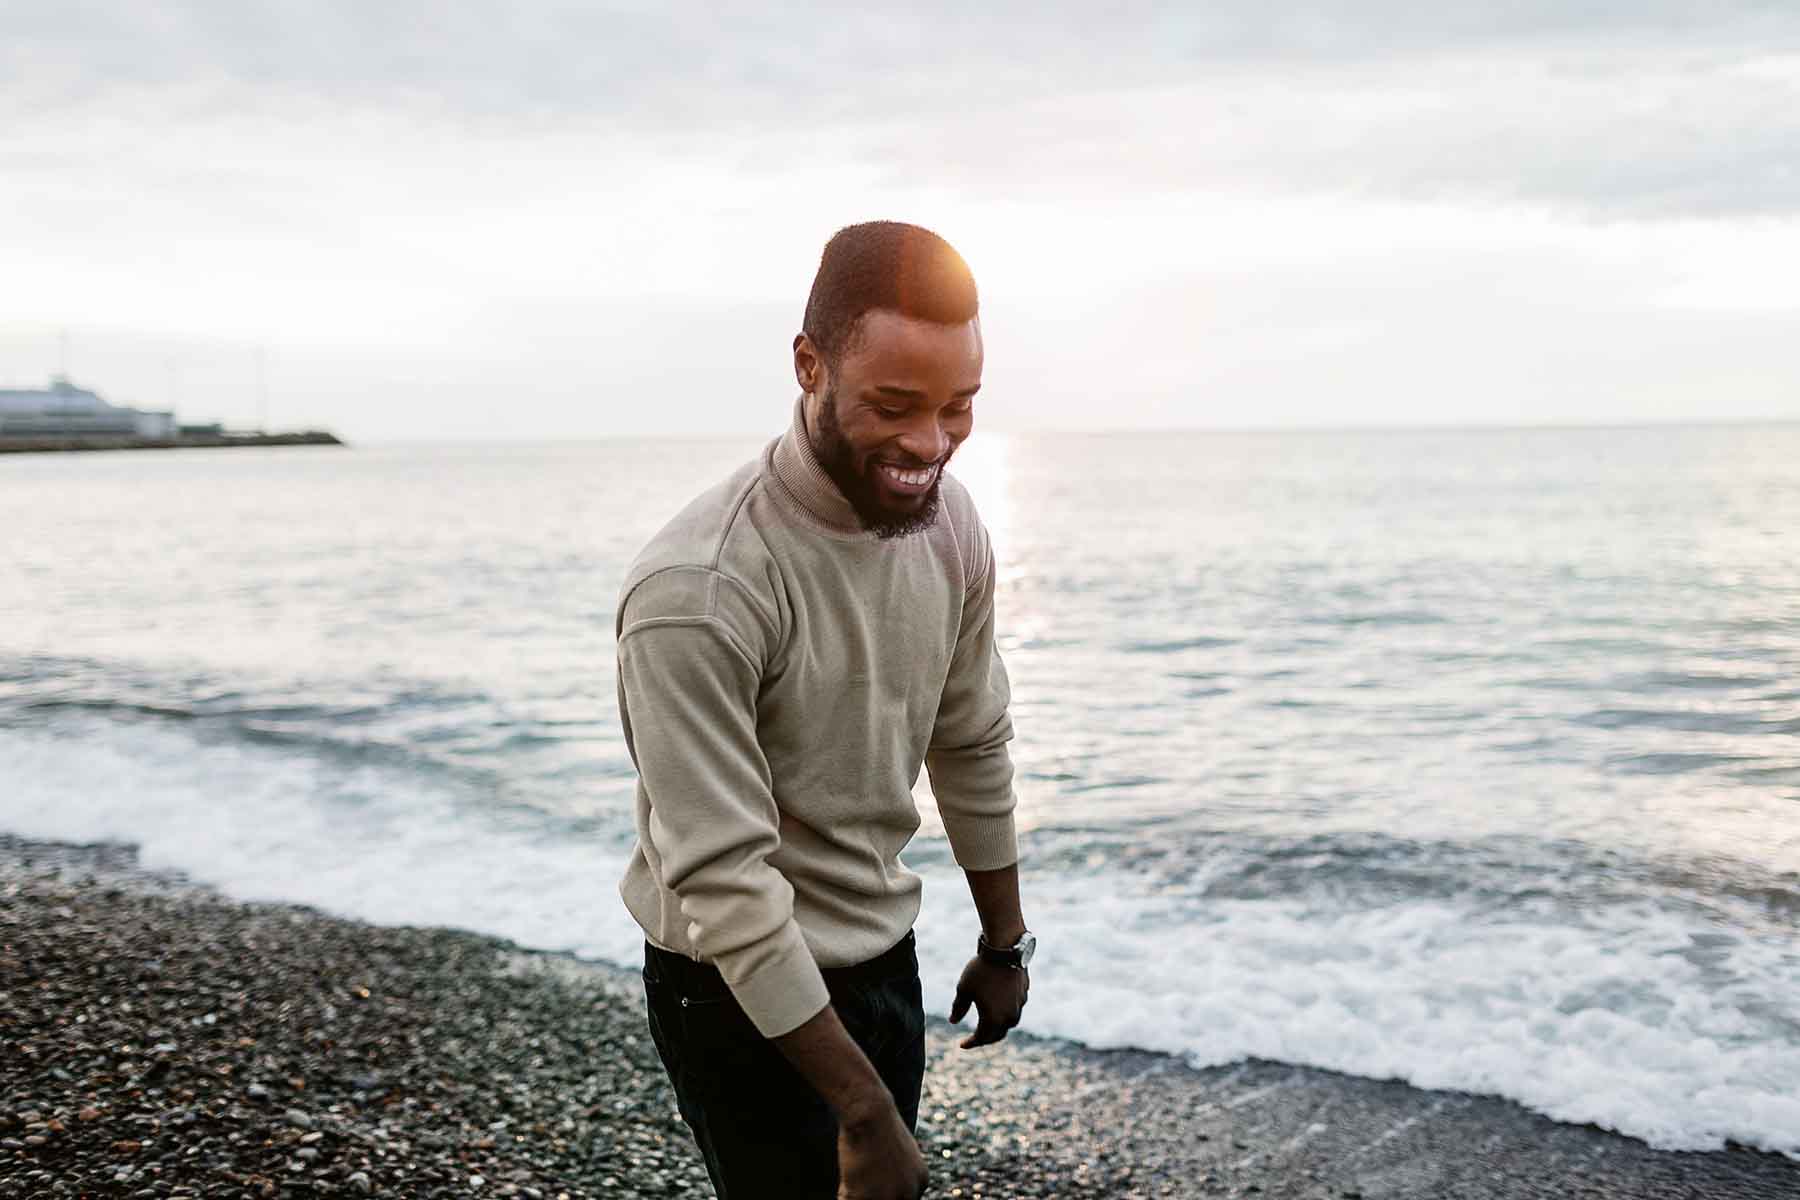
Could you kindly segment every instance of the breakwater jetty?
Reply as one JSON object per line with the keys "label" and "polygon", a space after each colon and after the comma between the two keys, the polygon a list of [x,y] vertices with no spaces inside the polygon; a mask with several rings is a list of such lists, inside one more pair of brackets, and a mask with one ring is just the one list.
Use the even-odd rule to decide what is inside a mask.
{"label": "breakwater jetty", "polygon": [[150,437],[124,434],[82,434],[17,437],[0,436],[0,454],[73,451],[254,447],[311,445],[342,446],[344,442],[331,432],[315,430],[279,433],[179,433],[167,436]]}

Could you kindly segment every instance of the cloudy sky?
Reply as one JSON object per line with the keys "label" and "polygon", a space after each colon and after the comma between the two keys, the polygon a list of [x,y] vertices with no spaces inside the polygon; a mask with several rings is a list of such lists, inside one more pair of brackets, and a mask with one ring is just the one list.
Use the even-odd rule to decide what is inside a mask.
{"label": "cloudy sky", "polygon": [[915,4],[877,16],[835,3],[718,7],[674,4],[0,0],[0,386],[40,384],[60,363],[119,402],[179,407],[184,417],[254,421],[261,348],[273,424],[327,424],[355,438],[525,438],[657,432],[764,432],[782,423],[793,389],[787,354],[822,242],[842,223],[884,216],[929,224],[962,248],[981,282],[989,359],[982,420],[998,428],[1130,428],[1800,419],[1800,3],[1790,0],[1486,0],[1169,4]]}

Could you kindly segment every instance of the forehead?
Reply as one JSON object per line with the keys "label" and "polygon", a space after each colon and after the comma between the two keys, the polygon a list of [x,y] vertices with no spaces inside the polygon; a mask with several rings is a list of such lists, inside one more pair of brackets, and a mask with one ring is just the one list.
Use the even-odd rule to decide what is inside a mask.
{"label": "forehead", "polygon": [[958,324],[942,324],[886,310],[871,310],[859,319],[840,363],[840,371],[851,376],[882,376],[903,375],[914,378],[941,377],[956,383],[978,382],[985,356],[978,319]]}

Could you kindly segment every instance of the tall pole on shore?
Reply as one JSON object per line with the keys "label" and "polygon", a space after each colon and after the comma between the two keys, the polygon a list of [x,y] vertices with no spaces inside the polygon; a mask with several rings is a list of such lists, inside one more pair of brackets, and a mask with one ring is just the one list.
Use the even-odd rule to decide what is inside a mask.
{"label": "tall pole on shore", "polygon": [[258,397],[258,432],[267,434],[267,413],[268,397],[266,375],[266,354],[265,347],[259,344],[256,349],[256,362]]}
{"label": "tall pole on shore", "polygon": [[[65,327],[59,333],[59,381],[65,387],[68,383],[69,335]],[[60,401],[59,406],[64,428],[68,425],[68,411],[70,398],[67,392],[59,388]]]}

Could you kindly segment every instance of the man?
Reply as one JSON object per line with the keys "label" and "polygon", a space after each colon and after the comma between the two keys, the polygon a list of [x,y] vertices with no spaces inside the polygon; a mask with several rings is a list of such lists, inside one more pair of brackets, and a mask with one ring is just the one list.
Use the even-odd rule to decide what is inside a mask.
{"label": "man", "polygon": [[1026,1004],[1031,949],[1018,894],[1007,678],[995,647],[993,550],[967,494],[942,468],[969,433],[984,360],[976,288],[965,262],[942,238],[915,226],[880,221],[842,229],[826,246],[792,353],[800,396],[788,431],[726,480],[699,496],[651,540],[627,573],[617,618],[619,702],[627,742],[639,771],[636,849],[619,890],[646,935],[644,976],[649,1027],[718,1194],[727,1200],[768,1197],[916,1200],[926,1171],[914,1136],[924,1067],[924,1019],[913,936],[922,883],[897,858],[920,824],[911,788],[926,766],[955,858],[966,873],[982,928],[950,1013],[959,1022],[973,1003],[979,1020],[964,1049],[1002,1040]]}

